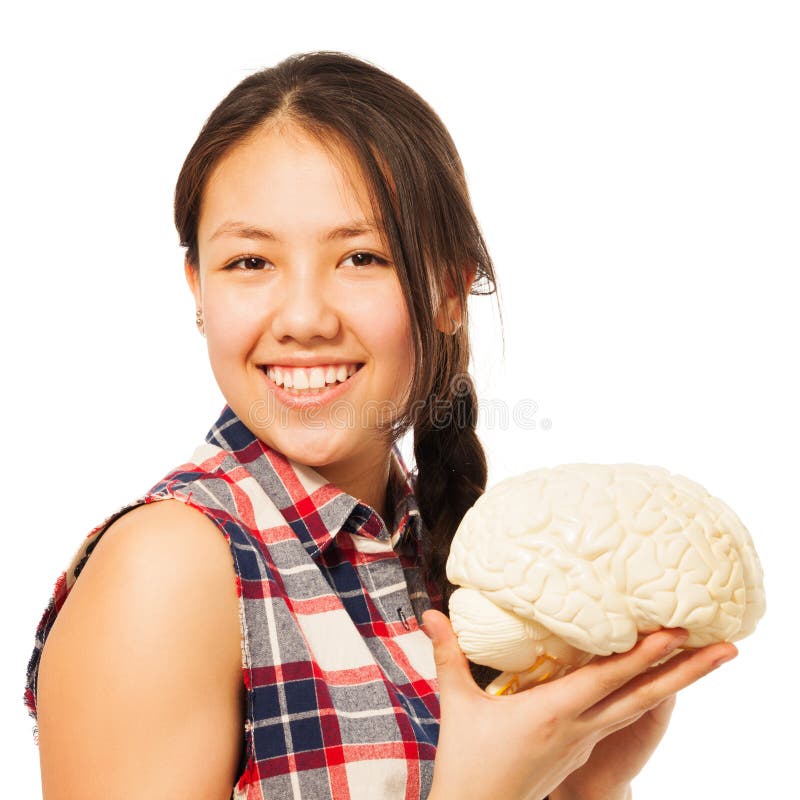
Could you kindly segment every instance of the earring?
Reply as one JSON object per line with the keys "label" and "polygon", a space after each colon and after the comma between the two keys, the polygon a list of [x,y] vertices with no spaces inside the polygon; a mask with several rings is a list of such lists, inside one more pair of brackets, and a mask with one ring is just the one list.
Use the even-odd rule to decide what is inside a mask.
{"label": "earring", "polygon": [[449,318],[453,326],[453,328],[449,333],[449,335],[454,335],[458,330],[461,326],[461,321],[456,322],[451,318]]}
{"label": "earring", "polygon": [[197,309],[196,314],[196,323],[201,334],[201,335],[205,336],[204,332],[202,329],[203,324],[202,313],[201,309]]}

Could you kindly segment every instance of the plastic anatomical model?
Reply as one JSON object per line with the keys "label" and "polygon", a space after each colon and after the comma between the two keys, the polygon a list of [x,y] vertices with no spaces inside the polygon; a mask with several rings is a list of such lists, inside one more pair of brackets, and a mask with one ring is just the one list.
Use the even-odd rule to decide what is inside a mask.
{"label": "plastic anatomical model", "polygon": [[466,513],[451,544],[446,570],[449,581],[459,586],[449,598],[449,615],[461,648],[469,660],[504,672],[485,688],[489,694],[509,694],[533,684],[558,677],[598,656],[630,650],[642,636],[664,627],[684,627],[690,634],[682,649],[700,647],[720,641],[734,642],[750,634],[765,610],[762,568],[748,531],[731,509],[696,483],[659,467],[634,464],[569,464],[532,471],[503,480],[486,491]]}

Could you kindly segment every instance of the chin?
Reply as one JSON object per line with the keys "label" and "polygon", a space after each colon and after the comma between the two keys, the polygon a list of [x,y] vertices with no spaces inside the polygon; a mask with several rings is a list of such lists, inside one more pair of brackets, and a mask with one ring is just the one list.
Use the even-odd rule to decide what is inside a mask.
{"label": "chin", "polygon": [[272,446],[290,459],[311,467],[321,467],[348,458],[353,452],[353,443],[344,440],[326,428],[318,430],[307,431],[305,436],[300,433],[289,430],[275,437],[268,437]]}

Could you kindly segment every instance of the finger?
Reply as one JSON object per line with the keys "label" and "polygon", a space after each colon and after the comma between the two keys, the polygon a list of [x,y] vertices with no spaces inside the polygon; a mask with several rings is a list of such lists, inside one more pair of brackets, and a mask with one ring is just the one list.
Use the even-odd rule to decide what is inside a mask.
{"label": "finger", "polygon": [[604,738],[617,730],[628,726],[639,721],[646,713],[654,723],[659,727],[666,728],[675,706],[677,695],[670,695],[660,703],[648,710],[642,711],[611,726],[602,730],[602,738]]}
{"label": "finger", "polygon": [[676,702],[677,694],[671,694],[666,698],[647,712],[656,724],[660,726],[666,727],[672,715]]}
{"label": "finger", "polygon": [[564,695],[567,699],[567,710],[575,716],[579,716],[671,652],[681,645],[688,637],[688,632],[683,629],[664,629],[644,637],[629,651],[601,657],[554,681],[550,686],[554,689],[564,690]]}
{"label": "finger", "polygon": [[672,695],[711,672],[721,663],[720,659],[734,658],[738,651],[731,643],[720,643],[695,650],[686,650],[663,664],[635,677],[622,687],[582,714],[580,719],[594,727],[604,728],[658,706]]}
{"label": "finger", "polygon": [[457,637],[447,616],[437,610],[429,609],[422,614],[423,630],[432,640],[440,694],[442,702],[453,692],[464,691],[483,693],[473,679],[466,657],[459,647]]}
{"label": "finger", "polygon": [[673,711],[676,703],[677,694],[673,694],[668,696],[663,700],[650,708],[642,711],[638,711],[634,717],[630,718],[634,721],[646,713],[648,713],[652,716],[665,720],[669,718]]}

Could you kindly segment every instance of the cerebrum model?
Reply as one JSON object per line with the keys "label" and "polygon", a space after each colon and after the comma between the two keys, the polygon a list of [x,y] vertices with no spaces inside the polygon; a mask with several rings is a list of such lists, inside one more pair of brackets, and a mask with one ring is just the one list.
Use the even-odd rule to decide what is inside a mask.
{"label": "cerebrum model", "polygon": [[449,598],[449,615],[461,648],[470,661],[505,671],[485,688],[489,694],[510,694],[532,684],[556,678],[595,657],[630,650],[641,636],[664,627],[682,627],[690,632],[684,648],[700,647],[720,641],[734,642],[750,634],[765,610],[762,568],[748,532],[732,510],[698,484],[659,467],[630,464],[570,464],[533,471],[506,479],[486,491],[466,513],[452,542],[446,569],[449,582],[460,585]]}

